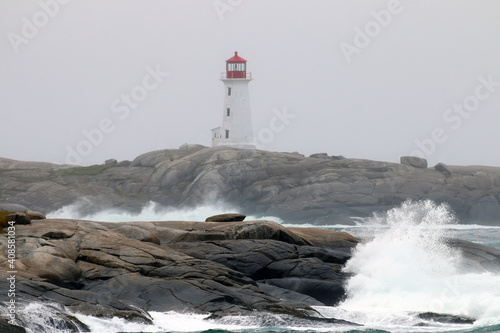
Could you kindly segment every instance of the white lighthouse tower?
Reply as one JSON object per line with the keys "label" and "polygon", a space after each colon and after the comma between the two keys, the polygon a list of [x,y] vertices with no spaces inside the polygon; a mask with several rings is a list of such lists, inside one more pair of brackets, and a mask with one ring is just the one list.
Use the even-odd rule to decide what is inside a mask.
{"label": "white lighthouse tower", "polygon": [[224,97],[222,126],[212,129],[212,147],[221,145],[247,149],[256,149],[253,141],[251,115],[249,99],[248,84],[252,79],[251,74],[246,72],[246,60],[241,58],[236,51],[234,56],[226,61],[226,72],[221,74],[221,80],[224,84]]}

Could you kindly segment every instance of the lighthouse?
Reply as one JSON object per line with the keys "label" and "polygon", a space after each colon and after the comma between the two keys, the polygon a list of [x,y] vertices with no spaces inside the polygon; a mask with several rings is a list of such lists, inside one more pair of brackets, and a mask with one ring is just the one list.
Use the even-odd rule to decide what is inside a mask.
{"label": "lighthouse", "polygon": [[236,51],[234,56],[226,61],[226,72],[222,73],[220,78],[224,85],[224,101],[222,111],[222,126],[212,129],[212,147],[221,145],[247,149],[256,149],[253,140],[251,115],[248,86],[249,82],[252,80],[251,73],[247,73],[246,60],[241,58]]}

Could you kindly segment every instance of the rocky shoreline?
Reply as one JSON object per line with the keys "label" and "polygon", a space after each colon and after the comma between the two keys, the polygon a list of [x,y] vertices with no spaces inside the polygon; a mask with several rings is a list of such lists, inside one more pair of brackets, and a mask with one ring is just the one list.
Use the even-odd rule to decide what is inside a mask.
{"label": "rocky shoreline", "polygon": [[238,149],[223,147],[209,148],[198,145],[187,145],[180,149],[167,149],[146,153],[130,161],[107,160],[104,164],[84,167],[33,162],[23,162],[0,158],[0,202],[16,202],[46,214],[67,205],[74,204],[83,215],[110,208],[139,212],[149,202],[172,208],[192,207],[221,201],[233,206],[242,213],[257,216],[277,216],[291,223],[340,224],[352,223],[351,217],[367,217],[378,211],[384,211],[396,207],[408,199],[415,201],[429,199],[439,204],[446,202],[453,209],[461,223],[473,223],[498,225],[500,220],[500,168],[483,166],[455,166],[440,164],[429,168],[425,160],[412,157],[401,157],[401,163],[394,163],[316,154],[307,157],[298,153],[286,153]]}
{"label": "rocky shoreline", "polygon": [[[72,332],[89,330],[70,312],[108,318],[115,316],[142,323],[151,323],[150,311],[185,311],[210,314],[212,318],[234,314],[269,313],[305,320],[357,325],[339,320],[320,318],[312,305],[335,305],[346,297],[344,287],[349,275],[342,270],[360,240],[346,233],[314,228],[285,227],[273,221],[243,221],[243,214],[226,214],[222,223],[210,218],[203,222],[182,221],[113,223],[66,219],[45,219],[43,214],[73,203],[83,215],[109,208],[138,212],[151,201],[165,207],[194,207],[201,204],[223,201],[255,216],[279,216],[289,223],[350,224],[353,216],[362,217],[397,206],[407,200],[431,199],[438,203],[446,202],[454,211],[462,223],[498,224],[500,220],[500,168],[476,166],[466,167],[439,165],[429,168],[426,161],[404,157],[399,164],[316,154],[306,157],[297,153],[277,153],[255,150],[242,150],[225,147],[209,148],[196,145],[188,145],[182,149],[161,150],[144,154],[131,161],[108,160],[105,164],[85,167],[0,159],[0,202],[12,202],[17,204],[0,204],[0,290],[10,290],[13,284],[18,307],[40,301],[52,309],[53,320]],[[460,249],[471,267],[500,272],[500,250],[458,240],[449,240],[449,244]],[[9,226],[15,226],[15,283],[10,280],[13,268],[9,266]],[[25,332],[22,327],[11,327],[7,321],[8,308],[1,308],[0,331]],[[12,298],[7,292],[0,294],[0,301],[7,305]],[[16,319],[23,326],[29,319],[18,313]],[[439,314],[430,314],[434,318],[441,318]]]}
{"label": "rocky shoreline", "polygon": [[[272,221],[224,222],[149,222],[109,223],[74,220],[53,220],[47,219],[16,226],[16,300],[20,305],[32,302],[57,303],[74,312],[105,317],[117,316],[135,321],[150,322],[147,311],[187,311],[211,314],[215,316],[250,313],[254,311],[270,312],[306,318],[314,317],[310,305],[334,304],[344,297],[343,286],[346,276],[341,269],[358,240],[347,233],[325,232],[321,246],[307,239],[307,229],[301,230],[301,236]],[[0,237],[0,288],[8,291],[7,233]],[[0,301],[8,302],[7,293],[1,293]],[[78,325],[73,317],[67,325]]]}
{"label": "rocky shoreline", "polygon": [[[32,302],[42,302],[46,304],[57,304],[72,312],[101,317],[119,317],[148,324],[151,320],[147,311],[170,311],[207,313],[215,317],[234,314],[273,313],[308,320],[323,320],[329,323],[356,324],[330,319],[321,319],[311,307],[315,305],[335,305],[345,297],[344,284],[349,275],[341,270],[359,241],[348,233],[311,228],[286,228],[272,221],[204,222],[171,221],[165,222],[131,222],[115,223],[57,219],[34,220],[29,224],[15,226],[16,261],[15,292],[18,306]],[[461,249],[466,257],[479,267],[490,270],[500,268],[500,251],[472,243],[455,240],[449,243]],[[9,290],[8,235],[3,233],[0,237],[0,290]],[[85,325],[61,310],[56,315],[60,325],[75,331],[86,331]],[[1,293],[0,301],[9,303],[8,293]],[[8,327],[8,322],[0,320],[0,326]],[[18,322],[23,327],[23,318],[18,316]]]}

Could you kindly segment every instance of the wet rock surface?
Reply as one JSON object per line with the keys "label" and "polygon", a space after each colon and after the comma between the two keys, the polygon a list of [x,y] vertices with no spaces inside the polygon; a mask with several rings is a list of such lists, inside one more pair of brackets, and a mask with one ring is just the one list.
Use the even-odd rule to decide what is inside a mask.
{"label": "wet rock surface", "polygon": [[[314,312],[309,305],[333,304],[341,299],[342,294],[329,293],[327,301],[322,291],[333,286],[341,291],[346,275],[340,271],[349,253],[343,249],[337,252],[334,246],[315,247],[306,239],[272,221],[226,222],[144,222],[110,223],[73,220],[48,220],[34,220],[31,225],[16,225],[16,276],[17,300],[20,304],[34,302],[56,303],[73,312],[105,317],[117,316],[131,320],[147,323],[151,320],[145,311],[190,311],[220,315],[248,313],[255,311],[278,313],[305,318]],[[8,290],[7,235],[0,235],[0,288]],[[357,239],[341,235],[353,248]],[[8,301],[7,294],[0,294],[0,301]],[[134,231],[144,231],[137,236]]]}
{"label": "wet rock surface", "polygon": [[417,316],[418,318],[426,320],[440,323],[457,324],[472,324],[476,321],[473,318],[446,314],[442,314],[430,312],[426,312],[424,313],[419,313]]}
{"label": "wet rock surface", "polygon": [[[334,305],[345,298],[344,284],[349,277],[342,269],[358,243],[357,239],[347,233],[313,228],[286,228],[272,221],[206,222],[187,222],[183,221],[110,223],[75,220],[49,219],[32,221],[32,225],[16,225],[16,302],[22,305],[40,301],[50,307],[57,303],[50,319],[65,327],[83,327],[81,323],[66,311],[101,317],[117,316],[134,322],[151,323],[148,311],[185,311],[211,314],[214,318],[233,314],[276,313],[300,320],[322,321],[310,306],[319,305]],[[500,272],[500,250],[456,239],[447,239],[448,244],[460,250],[465,258],[465,268],[490,272]],[[0,288],[8,291],[11,268],[7,257],[8,235],[2,234],[0,238]],[[462,319],[439,314],[423,315],[425,320],[443,322],[461,322]],[[9,301],[7,293],[1,293],[0,302]],[[348,323],[332,319],[324,319],[330,323]],[[18,323],[23,324],[23,316],[17,316]],[[8,323],[0,321],[0,326],[8,327]]]}

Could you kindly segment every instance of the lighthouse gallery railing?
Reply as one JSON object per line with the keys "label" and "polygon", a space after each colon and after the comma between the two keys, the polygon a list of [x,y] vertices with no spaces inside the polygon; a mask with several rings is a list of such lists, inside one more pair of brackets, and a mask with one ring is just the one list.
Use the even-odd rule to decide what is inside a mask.
{"label": "lighthouse gallery railing", "polygon": [[[248,79],[252,80],[252,74],[250,73],[246,73],[246,77],[238,78],[229,78],[232,79]],[[228,79],[227,74],[228,73],[224,72],[222,73],[221,74],[220,80],[221,79]]]}

